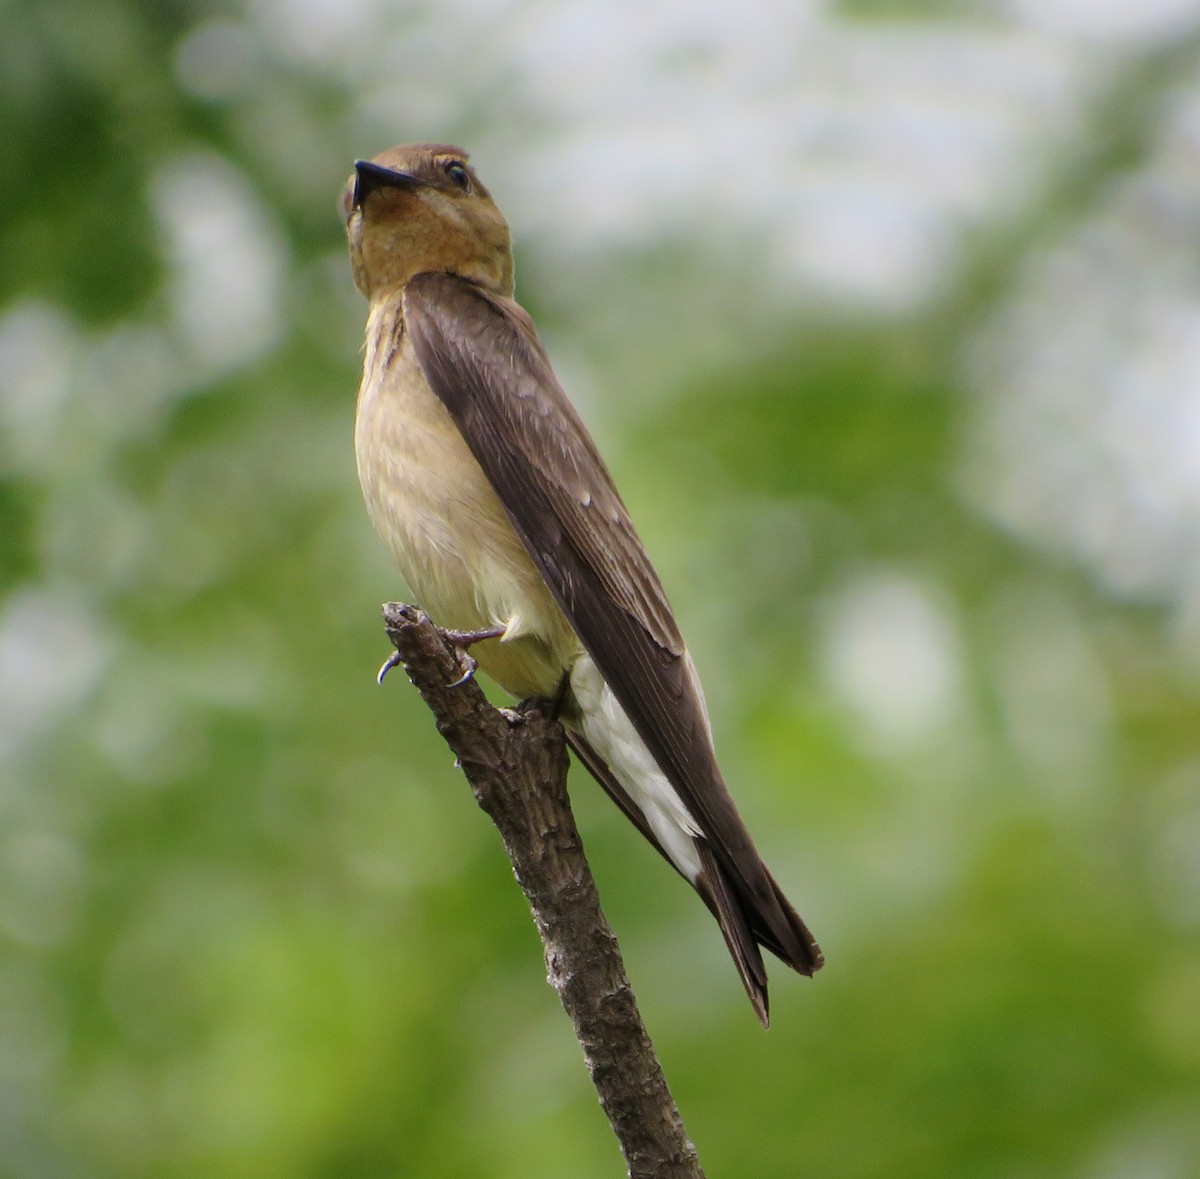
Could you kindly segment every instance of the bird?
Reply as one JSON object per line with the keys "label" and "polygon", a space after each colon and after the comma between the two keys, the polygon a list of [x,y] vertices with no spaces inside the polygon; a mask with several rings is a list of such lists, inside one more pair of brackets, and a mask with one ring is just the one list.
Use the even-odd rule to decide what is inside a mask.
{"label": "bird", "polygon": [[700,680],[661,583],[595,443],[560,384],[532,319],[515,300],[510,227],[461,147],[423,142],[395,147],[357,162],[340,198],[354,282],[369,303],[354,435],[357,470],[368,514],[407,583],[427,612],[499,686],[518,700],[553,700],[572,751],[645,838],[690,883],[716,919],[754,1011],[764,1028],[769,1025],[768,985],[762,947],[805,976],[821,968],[823,952],[763,862],[722,778]]}

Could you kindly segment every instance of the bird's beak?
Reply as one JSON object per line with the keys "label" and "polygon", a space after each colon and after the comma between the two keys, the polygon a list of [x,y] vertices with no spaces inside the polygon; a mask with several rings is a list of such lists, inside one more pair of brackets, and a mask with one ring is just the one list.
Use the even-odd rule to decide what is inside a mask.
{"label": "bird's beak", "polygon": [[355,164],[355,183],[353,195],[353,207],[359,208],[371,192],[381,188],[391,188],[408,189],[425,185],[425,181],[406,173],[390,169],[366,160],[357,160]]}

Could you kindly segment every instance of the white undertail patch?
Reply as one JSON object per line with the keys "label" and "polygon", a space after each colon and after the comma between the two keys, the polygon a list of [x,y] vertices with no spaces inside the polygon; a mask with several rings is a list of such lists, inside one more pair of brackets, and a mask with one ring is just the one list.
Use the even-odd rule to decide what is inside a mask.
{"label": "white undertail patch", "polygon": [[702,833],[689,811],[657,764],[630,720],[589,656],[584,654],[575,661],[570,674],[571,688],[581,714],[580,726],[585,739],[603,759],[640,809],[671,860],[691,883],[695,884],[702,868],[694,840]]}

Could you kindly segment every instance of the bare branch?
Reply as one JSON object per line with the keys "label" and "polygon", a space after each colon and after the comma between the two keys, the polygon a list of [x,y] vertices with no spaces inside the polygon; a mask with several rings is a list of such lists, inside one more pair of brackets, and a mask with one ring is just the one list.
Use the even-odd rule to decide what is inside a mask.
{"label": "bare branch", "polygon": [[615,938],[605,918],[565,791],[568,760],[561,726],[536,710],[495,710],[474,680],[462,681],[461,657],[418,608],[392,603],[383,607],[387,631],[409,676],[436,718],[437,726],[456,755],[479,804],[498,829],[543,941],[549,978],[573,1024],[596,1090],[626,1158],[630,1179],[703,1179],[703,1174],[638,1011]]}

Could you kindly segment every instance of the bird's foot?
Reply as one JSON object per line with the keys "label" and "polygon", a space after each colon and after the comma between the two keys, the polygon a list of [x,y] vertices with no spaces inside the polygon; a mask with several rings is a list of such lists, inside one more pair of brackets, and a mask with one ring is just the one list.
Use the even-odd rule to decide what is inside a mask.
{"label": "bird's foot", "polygon": [[570,684],[569,672],[565,672],[552,696],[534,696],[523,699],[512,709],[501,710],[509,715],[510,724],[521,723],[524,717],[534,714],[546,717],[549,721],[558,721],[568,694]]}
{"label": "bird's foot", "polygon": [[[462,675],[448,686],[456,687],[470,681],[473,677],[478,667],[477,661],[469,654],[468,648],[476,643],[489,639],[503,637],[506,628],[502,625],[474,630],[458,630],[437,628],[440,635],[455,648],[463,671]],[[380,667],[376,675],[377,682],[381,685],[389,672],[403,661],[399,651],[393,651]]]}
{"label": "bird's foot", "polygon": [[473,677],[478,668],[478,663],[470,654],[468,648],[476,643],[490,639],[503,637],[506,627],[502,625],[474,630],[453,630],[438,628],[441,636],[456,649],[463,672],[459,678],[451,682],[448,686],[457,687],[469,682]]}
{"label": "bird's foot", "polygon": [[566,698],[569,685],[569,673],[564,673],[562,680],[552,696],[534,696],[523,699],[514,708],[502,710],[506,715],[511,725],[516,725],[524,722],[525,718],[532,716],[543,717],[552,722],[558,721]]}

